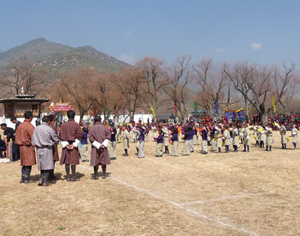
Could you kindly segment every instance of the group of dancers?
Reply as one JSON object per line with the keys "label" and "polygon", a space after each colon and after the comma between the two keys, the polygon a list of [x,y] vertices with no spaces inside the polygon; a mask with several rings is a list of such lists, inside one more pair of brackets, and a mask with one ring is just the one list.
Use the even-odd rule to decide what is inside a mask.
{"label": "group of dancers", "polygon": [[[143,159],[145,156],[144,148],[145,146],[145,142],[149,141],[149,135],[151,130],[153,133],[153,141],[157,142],[155,154],[156,157],[161,157],[165,154],[169,154],[173,156],[178,156],[178,143],[183,142],[184,144],[182,154],[184,156],[189,156],[191,152],[195,151],[194,145],[201,144],[201,154],[208,154],[208,146],[210,146],[212,152],[221,153],[238,152],[241,147],[243,152],[250,152],[251,137],[255,139],[255,145],[270,152],[274,143],[273,130],[274,128],[280,132],[281,138],[282,149],[287,149],[287,144],[290,140],[293,144],[293,149],[297,148],[298,137],[299,133],[295,123],[293,124],[289,135],[287,130],[284,124],[273,123],[267,122],[263,124],[256,123],[251,125],[245,122],[243,123],[232,123],[228,124],[224,122],[211,122],[210,124],[193,122],[187,122],[183,125],[177,124],[133,125],[131,124],[116,128],[117,137],[116,139],[119,143],[123,137],[123,147],[125,151],[124,156],[129,156],[128,152],[130,140],[132,138],[136,148],[138,157]],[[171,152],[168,148],[172,145]],[[221,150],[224,146],[224,151]]]}

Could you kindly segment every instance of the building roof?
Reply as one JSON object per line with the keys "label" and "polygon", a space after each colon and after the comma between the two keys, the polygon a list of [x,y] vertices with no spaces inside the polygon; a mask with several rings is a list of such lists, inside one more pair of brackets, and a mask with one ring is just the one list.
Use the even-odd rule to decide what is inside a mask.
{"label": "building roof", "polygon": [[17,94],[19,95],[15,95],[15,97],[10,98],[6,98],[0,99],[0,103],[6,103],[10,102],[17,103],[24,103],[22,102],[29,103],[34,103],[36,102],[41,103],[48,102],[50,100],[46,98],[36,98],[35,95],[27,94]]}

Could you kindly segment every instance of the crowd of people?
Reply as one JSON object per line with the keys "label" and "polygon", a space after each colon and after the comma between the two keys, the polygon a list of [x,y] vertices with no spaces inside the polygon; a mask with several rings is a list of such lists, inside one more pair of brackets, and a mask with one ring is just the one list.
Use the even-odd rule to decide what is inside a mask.
{"label": "crowd of people", "polygon": [[[277,116],[262,124],[257,116],[253,116],[250,120],[229,120],[225,117],[214,121],[212,117],[200,117],[197,121],[191,116],[183,125],[176,120],[169,119],[168,123],[152,123],[142,124],[142,122],[135,123],[133,120],[128,124],[113,126],[101,121],[101,117],[95,116],[93,126],[85,125],[81,126],[74,121],[75,112],[71,110],[67,112],[68,122],[62,123],[58,130],[55,115],[44,116],[40,125],[35,128],[31,123],[33,118],[32,112],[28,111],[24,114],[25,120],[21,124],[14,116],[11,120],[15,125],[15,129],[10,128],[4,123],[0,125],[6,136],[6,143],[12,143],[13,161],[21,159],[20,163],[22,167],[20,183],[34,183],[30,178],[32,166],[37,164],[40,172],[39,186],[47,186],[51,185],[50,181],[57,179],[54,174],[55,165],[56,161],[65,166],[66,178],[68,182],[80,181],[75,175],[77,165],[81,162],[90,162],[90,166],[93,166],[94,172],[91,179],[95,180],[99,178],[98,173],[100,164],[102,169],[102,178],[106,179],[106,166],[110,164],[112,160],[116,160],[116,151],[117,143],[123,142],[124,156],[129,156],[129,149],[131,141],[134,143],[138,158],[145,158],[145,142],[153,141],[157,143],[156,149],[152,156],[161,157],[165,155],[179,156],[178,143],[183,142],[182,156],[189,156],[191,152],[195,152],[195,145],[201,144],[201,154],[208,154],[208,146],[212,152],[221,153],[238,152],[240,147],[243,147],[243,152],[250,152],[250,135],[255,139],[255,145],[270,152],[274,143],[273,130],[280,130],[282,149],[287,149],[287,142],[291,140],[293,144],[293,149],[297,149],[298,135],[298,126],[300,122],[300,115],[282,116]],[[6,147],[5,143],[0,137],[0,151],[5,151]],[[59,141],[62,148],[60,157],[58,151]],[[153,139],[149,139],[151,131]],[[89,155],[89,142],[91,151]],[[290,136],[286,132],[290,130]]]}

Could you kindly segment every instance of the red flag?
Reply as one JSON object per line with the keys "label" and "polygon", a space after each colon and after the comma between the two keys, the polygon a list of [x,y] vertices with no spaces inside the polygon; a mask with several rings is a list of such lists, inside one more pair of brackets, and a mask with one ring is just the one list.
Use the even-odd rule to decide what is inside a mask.
{"label": "red flag", "polygon": [[175,116],[177,116],[177,103],[175,101]]}
{"label": "red flag", "polygon": [[91,112],[91,116],[94,116],[94,110],[92,108]]}

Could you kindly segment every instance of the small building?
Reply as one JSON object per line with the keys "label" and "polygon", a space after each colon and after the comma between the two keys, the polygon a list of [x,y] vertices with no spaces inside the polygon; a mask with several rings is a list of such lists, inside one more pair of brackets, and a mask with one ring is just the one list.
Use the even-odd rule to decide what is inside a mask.
{"label": "small building", "polygon": [[14,96],[16,97],[0,99],[0,103],[4,103],[4,114],[6,119],[9,119],[14,116],[17,118],[24,118],[24,113],[27,111],[32,111],[34,119],[40,116],[41,108],[41,104],[49,101],[49,99],[45,98],[36,98],[35,95],[23,94],[19,94]]}

